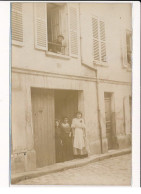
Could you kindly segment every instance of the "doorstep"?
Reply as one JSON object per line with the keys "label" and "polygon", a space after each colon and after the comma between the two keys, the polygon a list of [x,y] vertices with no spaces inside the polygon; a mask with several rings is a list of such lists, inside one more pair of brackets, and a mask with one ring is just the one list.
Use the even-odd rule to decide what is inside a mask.
{"label": "doorstep", "polygon": [[35,171],[31,171],[20,173],[13,174],[11,177],[11,184],[15,184],[19,182],[24,180],[33,178],[45,175],[52,173],[53,173],[66,170],[72,168],[74,168],[86,165],[86,164],[99,161],[113,157],[119,156],[122,155],[131,153],[131,148],[127,148],[129,149],[111,150],[106,153],[97,155],[92,155],[86,158],[82,159],[76,159],[69,161],[64,162],[62,163],[58,163],[41,168],[36,169]]}

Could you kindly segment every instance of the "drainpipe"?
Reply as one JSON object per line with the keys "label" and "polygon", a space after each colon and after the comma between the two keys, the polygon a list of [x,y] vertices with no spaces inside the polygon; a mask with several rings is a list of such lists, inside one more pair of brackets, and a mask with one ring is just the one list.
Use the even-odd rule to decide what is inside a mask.
{"label": "drainpipe", "polygon": [[[95,68],[91,67],[87,64],[84,64],[82,61],[82,55],[81,57],[81,64],[87,68],[91,69],[92,71],[96,72],[96,88],[97,102],[98,119],[99,127],[100,142],[101,155],[102,154],[103,154],[102,138],[102,130],[100,118],[101,118],[100,111],[99,95],[99,83],[98,74],[98,70]],[[80,2],[79,4],[79,14],[80,28],[80,54],[82,53],[81,50],[81,38],[82,40],[81,33],[81,15],[80,6]]]}
{"label": "drainpipe", "polygon": [[99,95],[99,87],[98,72],[96,68],[96,88],[97,98],[97,102],[98,116],[99,130],[100,140],[101,154],[103,154],[103,150],[102,139],[102,133],[101,120],[100,122],[101,116],[100,110]]}

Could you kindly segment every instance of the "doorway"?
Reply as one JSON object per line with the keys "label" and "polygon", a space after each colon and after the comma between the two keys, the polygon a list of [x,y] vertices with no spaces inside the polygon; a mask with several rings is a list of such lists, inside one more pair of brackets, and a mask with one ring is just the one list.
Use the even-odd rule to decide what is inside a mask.
{"label": "doorway", "polygon": [[73,118],[74,118],[76,113],[78,110],[78,91],[72,90],[55,90],[54,97],[55,95],[55,118],[61,120],[65,117],[68,117],[70,122],[71,122]]}
{"label": "doorway", "polygon": [[105,112],[106,128],[106,135],[108,142],[108,148],[109,150],[113,148],[113,134],[114,136],[113,131],[113,125],[112,121],[113,123],[112,112],[112,93],[106,92],[104,93],[105,107]]}
{"label": "doorway", "polygon": [[58,119],[62,121],[63,117],[68,117],[69,119],[70,125],[78,109],[78,91],[70,90],[59,90],[49,89],[35,88],[31,88],[32,113],[33,126],[34,136],[34,146],[36,153],[36,164],[37,168],[38,168],[56,163],[56,159],[55,140],[55,119]]}

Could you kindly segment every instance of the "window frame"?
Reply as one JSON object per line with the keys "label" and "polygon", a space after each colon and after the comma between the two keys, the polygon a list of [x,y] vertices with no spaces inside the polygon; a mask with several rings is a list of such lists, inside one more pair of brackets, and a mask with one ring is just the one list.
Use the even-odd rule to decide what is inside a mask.
{"label": "window frame", "polygon": [[[66,52],[69,54],[63,54],[57,53],[50,51],[49,52],[48,46],[47,46],[46,55],[50,56],[55,57],[61,58],[68,59],[70,58],[69,51],[69,37],[68,35],[67,43],[67,47],[68,51]],[[66,6],[66,8],[65,8],[67,11],[67,18],[68,16],[68,14],[67,3],[55,3],[53,4],[57,5],[56,10],[58,8],[59,10],[59,7]],[[48,20],[47,22],[47,45],[48,45],[49,42],[48,37]],[[66,20],[67,22],[67,27],[66,25],[67,32],[69,30],[68,27],[68,17]],[[50,3],[47,3],[46,5],[48,10],[48,4]],[[61,22],[59,21],[59,23],[63,23]],[[60,16],[60,13],[59,14]]]}

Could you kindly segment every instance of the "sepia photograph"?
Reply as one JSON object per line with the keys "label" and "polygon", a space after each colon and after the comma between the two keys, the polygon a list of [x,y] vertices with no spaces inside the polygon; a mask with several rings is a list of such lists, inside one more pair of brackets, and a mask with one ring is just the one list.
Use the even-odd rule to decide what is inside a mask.
{"label": "sepia photograph", "polygon": [[11,117],[10,140],[10,184],[18,186],[25,185],[81,185],[104,186],[131,186],[132,174],[132,3],[126,2],[122,3],[98,2],[69,2],[65,1],[31,2],[10,2],[11,56]]}

